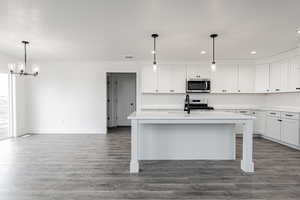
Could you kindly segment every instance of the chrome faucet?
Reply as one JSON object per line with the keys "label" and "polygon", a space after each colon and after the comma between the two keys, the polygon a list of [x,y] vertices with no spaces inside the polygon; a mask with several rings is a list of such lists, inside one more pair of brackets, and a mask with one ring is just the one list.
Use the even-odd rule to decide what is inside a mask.
{"label": "chrome faucet", "polygon": [[185,112],[186,110],[187,114],[190,114],[190,109],[191,111],[189,102],[190,100],[189,99],[189,95],[187,94],[185,99],[185,103],[184,110]]}

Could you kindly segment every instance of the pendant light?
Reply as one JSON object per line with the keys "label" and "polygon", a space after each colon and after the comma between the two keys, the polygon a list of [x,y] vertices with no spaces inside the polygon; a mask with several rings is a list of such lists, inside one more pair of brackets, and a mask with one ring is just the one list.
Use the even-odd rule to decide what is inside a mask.
{"label": "pendant light", "polygon": [[219,35],[217,34],[211,34],[210,36],[212,39],[212,59],[211,70],[214,71],[215,71],[217,66],[216,67],[215,56],[215,38]]}
{"label": "pendant light", "polygon": [[34,65],[30,68],[32,68],[31,71],[33,72],[28,72],[27,69],[27,45],[29,45],[29,42],[27,41],[22,41],[22,42],[24,45],[24,63],[11,64],[10,63],[8,67],[11,74],[14,74],[22,76],[27,75],[33,76],[37,76],[39,74],[39,70],[38,66]]}
{"label": "pendant light", "polygon": [[155,33],[150,36],[153,38],[153,43],[154,41],[153,46],[153,52],[152,50],[153,58],[153,71],[156,72],[157,70],[157,62],[156,53],[157,55],[156,48],[156,39],[159,35],[156,33]]}

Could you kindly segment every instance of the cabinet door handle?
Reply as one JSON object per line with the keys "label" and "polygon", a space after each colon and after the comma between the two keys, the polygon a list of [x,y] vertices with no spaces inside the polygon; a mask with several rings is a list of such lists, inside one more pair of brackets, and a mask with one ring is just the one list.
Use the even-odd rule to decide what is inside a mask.
{"label": "cabinet door handle", "polygon": [[293,115],[289,114],[284,115],[288,117],[293,117]]}
{"label": "cabinet door handle", "polygon": [[280,91],[280,89],[275,89],[275,91]]}
{"label": "cabinet door handle", "polygon": [[300,88],[296,88],[296,90],[300,90]]}
{"label": "cabinet door handle", "polygon": [[276,115],[276,113],[272,113],[274,112],[268,114],[275,115]]}
{"label": "cabinet door handle", "polygon": [[240,111],[240,113],[247,113],[247,111]]}
{"label": "cabinet door handle", "polygon": [[155,91],[158,92],[157,88]]}
{"label": "cabinet door handle", "polygon": [[170,92],[174,92],[174,90],[170,90]]}
{"label": "cabinet door handle", "polygon": [[241,90],[238,90],[238,92],[241,92]]}
{"label": "cabinet door handle", "polygon": [[279,119],[278,121],[280,122],[283,121]]}

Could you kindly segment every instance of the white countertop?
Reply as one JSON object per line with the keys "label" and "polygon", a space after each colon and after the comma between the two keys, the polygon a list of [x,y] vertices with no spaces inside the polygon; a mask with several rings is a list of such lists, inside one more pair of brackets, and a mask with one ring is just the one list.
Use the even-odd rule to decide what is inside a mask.
{"label": "white countertop", "polygon": [[[224,110],[236,110],[240,109],[251,110],[259,110],[270,111],[289,112],[300,113],[300,107],[276,106],[266,106],[246,105],[212,105],[215,109]],[[178,110],[178,111],[183,109],[183,106],[177,105],[144,105],[143,107],[142,105],[142,110]]]}
{"label": "white countertop", "polygon": [[181,111],[158,111],[156,112],[152,111],[133,112],[129,117],[128,115],[128,119],[161,119],[163,120],[174,119],[183,120],[181,119],[188,120],[239,120],[248,120],[255,119],[255,117],[240,114],[236,113],[223,112],[219,111],[194,111],[192,110],[190,114],[185,113],[187,112]]}

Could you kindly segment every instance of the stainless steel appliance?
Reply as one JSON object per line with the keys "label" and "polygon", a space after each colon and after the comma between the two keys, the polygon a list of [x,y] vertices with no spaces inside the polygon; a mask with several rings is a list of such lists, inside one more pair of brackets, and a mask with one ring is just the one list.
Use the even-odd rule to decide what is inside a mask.
{"label": "stainless steel appliance", "polygon": [[208,100],[209,99],[205,98],[198,99],[190,97],[188,96],[190,95],[187,95],[188,97],[186,97],[185,101],[184,110],[189,112],[189,110],[196,110],[194,109],[203,110],[214,110],[214,108],[209,106],[208,105]]}
{"label": "stainless steel appliance", "polygon": [[210,79],[188,79],[186,85],[186,92],[189,93],[209,93],[211,89],[211,84]]}

